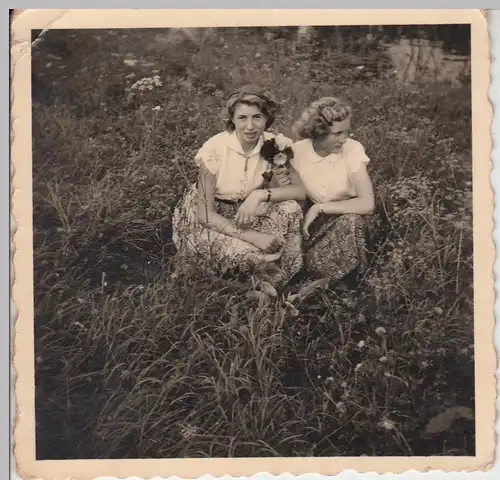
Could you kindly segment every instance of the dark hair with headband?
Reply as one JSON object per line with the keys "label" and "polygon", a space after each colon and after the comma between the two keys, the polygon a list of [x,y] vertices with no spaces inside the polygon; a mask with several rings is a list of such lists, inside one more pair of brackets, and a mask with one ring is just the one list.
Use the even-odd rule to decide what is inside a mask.
{"label": "dark hair with headband", "polygon": [[225,126],[228,131],[233,131],[235,127],[233,120],[234,113],[237,105],[240,104],[255,106],[266,116],[267,120],[265,128],[269,128],[274,122],[277,111],[277,104],[265,90],[258,86],[254,85],[245,85],[230,95],[227,101],[226,107]]}

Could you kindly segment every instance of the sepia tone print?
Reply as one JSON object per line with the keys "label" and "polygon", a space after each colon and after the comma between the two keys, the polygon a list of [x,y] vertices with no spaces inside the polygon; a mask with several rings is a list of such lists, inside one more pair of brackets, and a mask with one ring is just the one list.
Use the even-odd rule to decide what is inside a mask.
{"label": "sepia tone print", "polygon": [[[349,469],[342,459],[454,459],[483,459],[490,434],[477,409],[478,361],[493,375],[492,324],[477,327],[477,270],[494,262],[478,258],[491,247],[478,246],[478,238],[490,236],[491,223],[478,224],[477,196],[486,191],[488,169],[474,153],[478,125],[472,108],[485,108],[486,90],[474,98],[472,85],[485,73],[476,62],[480,21],[433,21],[431,12],[419,22],[402,21],[341,24],[277,25],[112,26],[30,29],[30,55],[33,290],[34,460],[40,462],[108,460],[190,460],[235,458],[273,463],[278,458],[294,461],[333,458]],[[483,276],[487,298],[494,284]],[[487,388],[493,410],[494,385]]]}

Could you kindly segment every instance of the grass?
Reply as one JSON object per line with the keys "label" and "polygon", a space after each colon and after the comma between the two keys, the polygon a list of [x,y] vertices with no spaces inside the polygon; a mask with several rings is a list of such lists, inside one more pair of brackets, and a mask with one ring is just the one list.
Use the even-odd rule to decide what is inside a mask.
{"label": "grass", "polygon": [[[394,455],[474,455],[474,424],[469,417],[445,424],[430,436],[425,425],[439,414],[457,406],[474,409],[473,297],[470,87],[430,81],[398,84],[386,66],[368,77],[355,68],[364,58],[322,51],[314,55],[294,42],[269,39],[264,43],[254,31],[160,35],[153,31],[49,31],[34,49],[33,156],[37,453],[39,459],[84,458]],[[291,136],[290,126],[306,103],[324,94],[341,94],[354,104],[354,137],[362,142],[371,160],[370,169],[379,201],[390,215],[385,238],[358,290],[347,293],[324,290],[294,310],[280,297],[267,303],[247,296],[248,283],[219,278],[199,264],[178,266],[171,240],[171,216],[174,204],[197,175],[192,156],[203,142],[222,128],[218,115],[231,88],[255,79],[274,92],[283,107],[274,129]],[[158,75],[161,85],[136,81]]]}

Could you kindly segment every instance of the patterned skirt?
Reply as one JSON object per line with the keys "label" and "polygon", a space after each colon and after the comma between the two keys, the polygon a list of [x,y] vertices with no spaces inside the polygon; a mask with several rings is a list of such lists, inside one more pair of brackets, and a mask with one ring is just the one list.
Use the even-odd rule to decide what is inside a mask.
{"label": "patterned skirt", "polygon": [[333,283],[343,280],[356,281],[366,270],[369,260],[369,256],[373,249],[376,233],[378,229],[379,219],[377,215],[364,215],[354,214],[332,215],[320,214],[311,225],[309,231],[310,237],[305,246],[305,265],[308,273],[315,277],[327,278]]}
{"label": "patterned skirt", "polygon": [[[203,262],[219,272],[228,272],[246,275],[260,272],[277,287],[283,287],[300,271],[303,265],[302,239],[301,228],[304,213],[296,201],[273,202],[263,202],[258,210],[256,219],[249,229],[280,236],[284,242],[279,252],[280,258],[272,263],[268,261],[269,255],[251,244],[244,241],[204,227],[196,221],[197,201],[198,194],[195,184],[185,194],[176,207],[173,216],[173,241],[179,255],[194,258],[198,262]],[[229,220],[233,219],[241,202],[215,200],[215,211]]]}

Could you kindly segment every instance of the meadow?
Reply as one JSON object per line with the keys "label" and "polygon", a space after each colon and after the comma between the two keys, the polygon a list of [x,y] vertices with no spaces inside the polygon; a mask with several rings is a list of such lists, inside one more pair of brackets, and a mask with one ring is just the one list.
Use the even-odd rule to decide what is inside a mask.
{"label": "meadow", "polygon": [[[390,58],[377,48],[342,51],[298,42],[286,31],[222,30],[177,32],[138,31],[48,31],[33,46],[33,201],[37,450],[38,459],[388,455],[474,455],[474,387],[471,89],[466,77],[455,83],[423,74],[410,82],[397,81]],[[221,129],[221,109],[230,90],[251,80],[266,86],[283,106],[273,129],[291,137],[290,127],[306,103],[323,95],[340,95],[353,103],[353,136],[365,146],[380,209],[386,213],[384,239],[356,291],[323,290],[293,308],[285,297],[254,298],[250,283],[221,278],[199,264],[179,266],[171,240],[171,217],[174,205],[196,175],[193,156],[204,141]]]}

